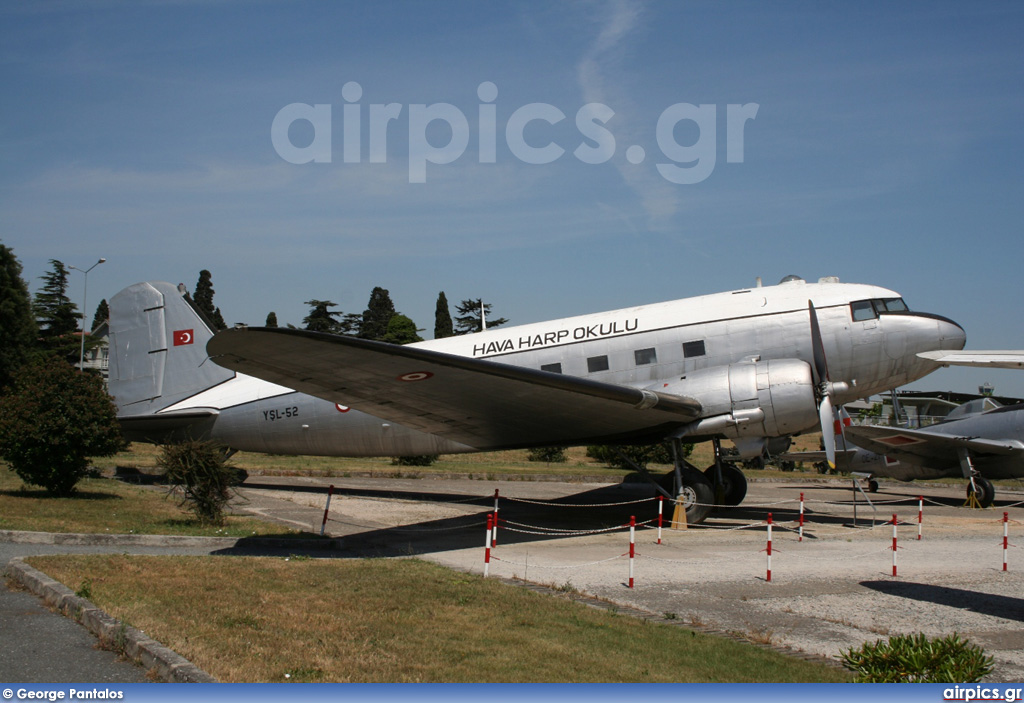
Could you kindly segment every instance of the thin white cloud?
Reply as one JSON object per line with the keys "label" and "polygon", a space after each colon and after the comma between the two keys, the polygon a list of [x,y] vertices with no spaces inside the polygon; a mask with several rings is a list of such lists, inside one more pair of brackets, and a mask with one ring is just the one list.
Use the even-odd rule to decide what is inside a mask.
{"label": "thin white cloud", "polygon": [[643,139],[636,126],[642,123],[627,88],[631,81],[629,74],[622,67],[622,56],[628,52],[630,39],[641,30],[646,8],[637,0],[608,0],[597,7],[596,14],[600,24],[595,38],[576,66],[577,79],[585,102],[606,104],[615,111],[614,124],[605,125],[616,137],[616,155],[612,161],[629,188],[641,201],[646,218],[645,229],[662,230],[667,229],[679,206],[678,187],[667,182],[658,175],[649,162],[635,165],[629,163],[623,156],[628,147],[639,144]]}

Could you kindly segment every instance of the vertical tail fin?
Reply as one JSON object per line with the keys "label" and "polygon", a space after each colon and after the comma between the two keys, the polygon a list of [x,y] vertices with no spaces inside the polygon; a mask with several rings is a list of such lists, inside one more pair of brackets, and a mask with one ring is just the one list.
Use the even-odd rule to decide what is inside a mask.
{"label": "vertical tail fin", "polygon": [[153,414],[202,391],[224,382],[233,377],[234,373],[208,361],[205,347],[213,332],[194,306],[183,287],[163,282],[133,284],[110,299],[110,347],[109,390],[117,405],[120,418]]}

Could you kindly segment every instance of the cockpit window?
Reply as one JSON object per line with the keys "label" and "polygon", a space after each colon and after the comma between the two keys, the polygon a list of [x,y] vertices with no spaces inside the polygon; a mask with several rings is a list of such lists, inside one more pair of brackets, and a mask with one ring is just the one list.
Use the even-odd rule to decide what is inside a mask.
{"label": "cockpit window", "polygon": [[855,301],[851,303],[851,311],[853,321],[864,321],[876,318],[875,310],[870,300],[864,300],[862,301]]}
{"label": "cockpit window", "polygon": [[863,321],[875,319],[881,314],[890,313],[907,312],[908,308],[905,302],[902,298],[889,298],[885,299],[876,299],[856,301],[851,303],[851,314],[853,321]]}
{"label": "cockpit window", "polygon": [[908,312],[908,307],[902,298],[889,298],[882,301],[885,305],[885,310],[888,312]]}

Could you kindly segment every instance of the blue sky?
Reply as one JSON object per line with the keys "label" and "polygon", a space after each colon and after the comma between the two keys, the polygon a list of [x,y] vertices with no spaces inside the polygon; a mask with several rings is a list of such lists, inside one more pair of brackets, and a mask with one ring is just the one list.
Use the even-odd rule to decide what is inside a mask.
{"label": "blue sky", "polygon": [[[262,324],[268,312],[298,325],[311,298],[334,300],[344,312],[362,312],[374,285],[388,288],[397,307],[431,334],[436,293],[444,289],[450,301],[482,296],[515,324],[750,286],[758,275],[770,284],[793,272],[811,280],[828,275],[897,289],[913,308],[947,315],[965,326],[971,348],[1024,348],[1022,255],[1024,120],[1024,5],[1012,2],[815,3],[586,1],[560,3],[172,1],[146,3],[100,1],[88,3],[54,1],[0,4],[0,238],[20,257],[33,292],[52,257],[84,269],[102,256],[109,260],[90,274],[88,310],[130,283],[156,279],[194,286],[201,268],[212,271],[217,303],[229,323]],[[271,128],[278,113],[291,104],[331,105],[329,162],[289,163],[274,145]],[[410,155],[422,137],[438,149],[464,130],[436,119],[422,134],[411,127],[416,105],[447,105],[467,118],[466,145],[450,163],[426,163],[425,183],[410,183]],[[970,391],[989,380],[1001,394],[1024,396],[1024,373],[948,369],[916,383],[913,387]],[[555,107],[566,119],[554,124],[535,119],[520,131],[529,146],[556,145],[565,152],[548,163],[527,163],[506,130],[509,120],[535,103]],[[588,142],[576,121],[577,110],[592,102],[614,111],[600,133],[615,140],[597,163],[583,163],[573,151]],[[370,105],[400,105],[377,163],[370,163]],[[698,106],[713,116],[714,132],[684,118],[659,135],[658,120],[678,104]],[[359,163],[346,162],[344,106],[361,112]],[[694,183],[673,184],[656,165],[696,166],[697,148],[707,175]],[[296,149],[323,145],[324,131],[298,120],[285,133]],[[729,106],[756,105],[756,116],[743,122],[741,146],[728,129]],[[482,104],[494,106],[494,157],[488,158]],[[81,275],[73,272],[71,291],[80,305]],[[352,82],[362,91],[352,103],[342,89]],[[633,164],[626,151],[638,145],[645,157]],[[694,148],[673,157],[672,145]]]}

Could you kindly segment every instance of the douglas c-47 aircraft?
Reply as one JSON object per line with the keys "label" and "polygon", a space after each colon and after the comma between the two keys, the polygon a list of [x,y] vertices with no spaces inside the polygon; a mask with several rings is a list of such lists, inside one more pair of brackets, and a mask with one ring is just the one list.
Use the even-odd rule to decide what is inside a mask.
{"label": "douglas c-47 aircraft", "polygon": [[[957,323],[936,315],[911,311],[895,291],[828,278],[812,284],[791,276],[777,284],[399,346],[379,342],[292,329],[240,327],[213,335],[179,285],[140,282],[110,299],[110,384],[128,440],[165,442],[186,437],[209,438],[235,450],[293,454],[352,456],[393,456],[456,453],[539,446],[661,442],[733,441],[744,457],[759,456],[770,440],[833,425],[833,407],[914,381],[940,366],[918,352],[963,349],[966,335]],[[738,505],[747,491],[742,472],[720,461],[703,473],[683,460],[680,451],[668,487],[683,501],[689,522],[702,521],[715,502]],[[835,445],[829,440],[825,450],[834,465]]]}

